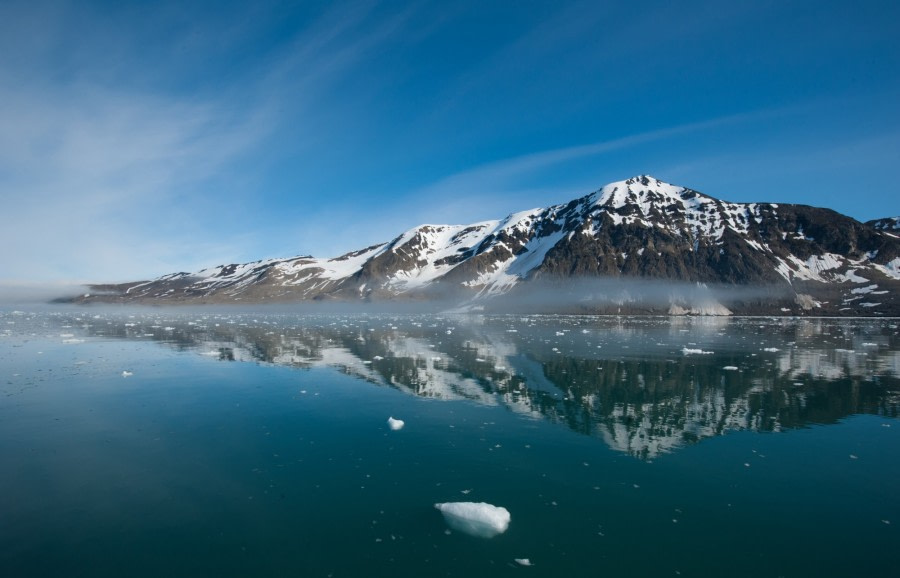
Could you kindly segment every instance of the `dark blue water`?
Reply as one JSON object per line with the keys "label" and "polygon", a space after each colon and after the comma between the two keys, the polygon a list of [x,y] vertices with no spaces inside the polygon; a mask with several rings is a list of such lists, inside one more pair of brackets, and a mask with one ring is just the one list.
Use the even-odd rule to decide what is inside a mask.
{"label": "dark blue water", "polygon": [[[0,576],[892,576],[897,574],[896,548],[900,541],[900,420],[900,343],[896,320],[830,320],[534,317],[315,317],[268,313],[65,310],[0,313]],[[506,508],[512,517],[507,531],[487,540],[449,528],[435,502],[485,502]],[[404,419],[404,429],[391,431],[388,416]]]}

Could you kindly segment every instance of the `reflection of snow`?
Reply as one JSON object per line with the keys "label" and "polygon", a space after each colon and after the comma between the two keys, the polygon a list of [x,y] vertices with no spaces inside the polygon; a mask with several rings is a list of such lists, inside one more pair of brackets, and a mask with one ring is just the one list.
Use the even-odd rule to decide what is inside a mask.
{"label": "reflection of snow", "polygon": [[776,416],[768,418],[762,413],[751,409],[751,400],[754,396],[766,393],[766,387],[758,386],[750,389],[745,395],[728,401],[722,389],[708,390],[700,397],[692,401],[686,401],[680,398],[672,398],[661,403],[636,405],[617,404],[607,420],[598,426],[599,434],[612,449],[643,458],[653,458],[681,447],[688,442],[721,435],[729,431],[752,430],[780,431],[781,427]]}
{"label": "reflection of snow", "polygon": [[[881,376],[900,376],[895,321],[804,319],[520,316],[514,317],[464,316],[299,318],[211,316],[185,322],[166,315],[149,315],[116,327],[113,320],[95,319],[83,328],[103,335],[136,339],[152,338],[175,347],[226,360],[262,362],[295,367],[329,366],[371,383],[390,386],[409,394],[441,400],[465,400],[488,406],[498,406],[535,419],[547,419],[599,437],[616,450],[647,458],[732,430],[776,431],[802,423],[804,410],[822,405],[815,383],[852,378],[871,383]],[[878,402],[897,406],[897,399],[881,397]],[[55,339],[75,333],[60,334],[58,329],[51,335]]]}

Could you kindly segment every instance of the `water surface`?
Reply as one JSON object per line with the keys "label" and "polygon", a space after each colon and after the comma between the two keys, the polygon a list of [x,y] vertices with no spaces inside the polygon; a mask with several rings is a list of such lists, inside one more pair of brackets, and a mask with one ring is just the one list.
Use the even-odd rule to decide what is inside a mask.
{"label": "water surface", "polygon": [[[493,576],[516,575],[691,576],[895,576],[900,504],[895,485],[900,473],[900,343],[896,320],[637,318],[532,316],[307,316],[295,314],[65,309],[57,312],[0,312],[0,573],[4,576]],[[509,509],[508,530],[487,540],[450,527],[433,504],[456,501],[486,502]],[[403,430],[390,430],[389,416],[405,420]]]}

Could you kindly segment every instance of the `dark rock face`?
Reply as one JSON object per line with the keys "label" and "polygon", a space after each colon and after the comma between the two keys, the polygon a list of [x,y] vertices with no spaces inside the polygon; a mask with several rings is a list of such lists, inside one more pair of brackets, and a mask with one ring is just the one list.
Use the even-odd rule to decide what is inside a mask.
{"label": "dark rock face", "polygon": [[[703,284],[717,289],[701,307],[673,297],[658,304],[628,297],[617,300],[575,297],[575,302],[556,303],[552,309],[583,312],[632,311],[643,312],[724,312],[769,314],[900,315],[900,234],[896,234],[898,219],[884,219],[864,224],[830,210],[801,205],[757,203],[745,204],[729,203],[645,175],[610,185],[569,203],[510,215],[504,220],[462,226],[422,225],[390,241],[332,259],[302,257],[226,265],[205,271],[169,275],[149,282],[105,287],[102,295],[78,298],[82,301],[185,302],[207,303],[330,300],[353,301],[444,298],[496,306],[504,295],[522,295],[544,282],[559,288],[568,283],[615,279],[641,280],[672,284]],[[739,288],[760,288],[752,298]]]}
{"label": "dark rock face", "polygon": [[879,219],[868,221],[865,224],[877,230],[896,231],[900,230],[900,216],[892,217]]}

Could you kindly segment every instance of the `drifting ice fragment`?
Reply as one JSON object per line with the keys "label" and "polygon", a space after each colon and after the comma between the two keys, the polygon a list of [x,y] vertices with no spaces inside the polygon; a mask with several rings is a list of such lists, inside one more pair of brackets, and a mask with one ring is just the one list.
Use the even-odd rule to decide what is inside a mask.
{"label": "drifting ice fragment", "polygon": [[129,371],[125,370],[127,371],[122,371],[122,377],[129,377],[133,375],[133,372]]}
{"label": "drifting ice fragment", "polygon": [[527,558],[517,558],[516,557],[515,562],[522,566],[531,566],[533,565],[529,559]]}
{"label": "drifting ice fragment", "polygon": [[701,349],[695,349],[684,347],[682,351],[684,355],[703,354],[703,355],[708,354],[713,354],[713,351],[705,351]]}
{"label": "drifting ice fragment", "polygon": [[402,420],[396,419],[391,417],[387,420],[388,426],[389,424],[390,429],[395,431],[403,428],[406,423]]}
{"label": "drifting ice fragment", "polygon": [[462,502],[451,502],[447,503],[436,503],[435,508],[441,511],[446,522],[452,529],[478,537],[491,538],[506,531],[510,521],[510,514],[507,509],[486,503]]}
{"label": "drifting ice fragment", "polygon": [[724,365],[723,370],[731,371],[735,371],[739,369],[738,368],[737,366],[725,366]]}

